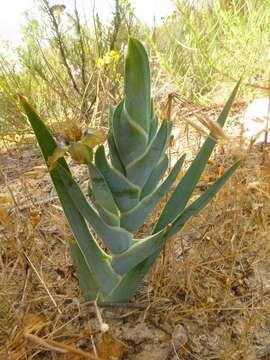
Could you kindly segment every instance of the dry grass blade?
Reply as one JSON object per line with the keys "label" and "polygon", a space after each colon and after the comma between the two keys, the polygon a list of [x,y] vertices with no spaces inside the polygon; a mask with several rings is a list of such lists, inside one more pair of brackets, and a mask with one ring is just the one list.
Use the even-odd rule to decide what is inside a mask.
{"label": "dry grass blade", "polygon": [[53,340],[49,340],[49,339],[45,340],[41,338],[31,334],[24,334],[25,338],[35,343],[43,346],[49,350],[58,352],[63,353],[69,353],[76,354],[86,359],[95,360],[105,360],[92,354],[76,348],[72,346],[61,343]]}
{"label": "dry grass blade", "polygon": [[44,288],[48,294],[52,302],[57,309],[58,312],[61,313],[61,311],[58,306],[56,302],[48,288],[46,284],[42,278],[34,265],[26,253],[24,251],[24,255],[32,268],[36,274],[38,278],[42,284]]}

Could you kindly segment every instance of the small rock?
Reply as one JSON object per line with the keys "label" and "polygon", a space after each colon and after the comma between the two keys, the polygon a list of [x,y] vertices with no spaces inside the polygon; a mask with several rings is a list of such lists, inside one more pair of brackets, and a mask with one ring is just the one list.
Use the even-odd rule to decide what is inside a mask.
{"label": "small rock", "polygon": [[186,330],[181,324],[177,324],[172,334],[172,341],[176,349],[184,345],[188,342],[188,338]]}
{"label": "small rock", "polygon": [[[265,142],[265,133],[266,133],[265,129],[269,129],[270,125],[270,120],[269,116],[270,112],[270,98],[260,98],[256,99],[248,106],[243,119],[244,137],[248,140],[252,140],[256,143]],[[268,131],[267,141],[269,144],[270,140],[270,134]]]}

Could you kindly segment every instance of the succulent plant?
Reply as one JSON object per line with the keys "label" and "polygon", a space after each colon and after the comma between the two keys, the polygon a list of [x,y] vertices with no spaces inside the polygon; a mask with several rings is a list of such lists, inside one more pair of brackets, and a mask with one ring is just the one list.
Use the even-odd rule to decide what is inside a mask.
{"label": "succulent plant", "polygon": [[[51,177],[76,241],[70,243],[71,255],[76,268],[82,292],[87,300],[96,299],[100,301],[119,302],[128,302],[162,250],[167,239],[177,233],[189,219],[209,203],[218,191],[235,171],[240,162],[234,164],[194,202],[189,201],[216,143],[215,135],[211,134],[206,140],[197,156],[181,179],[177,180],[186,156],[182,156],[168,174],[168,158],[166,154],[172,125],[168,119],[159,124],[151,98],[149,62],[144,48],[138,40],[130,38],[125,65],[125,75],[124,98],[115,109],[110,106],[109,119],[109,130],[106,149],[102,144],[94,151],[93,160],[88,156],[82,161],[88,166],[89,172],[88,195],[84,194],[72,175],[65,160],[60,157],[65,151],[59,153],[59,148],[45,125],[25,99],[21,98],[21,102],[29,118],[46,161],[50,167]],[[149,236],[143,239],[134,239],[134,234],[147,218],[176,181],[178,181]],[[218,119],[218,125],[223,126],[239,86],[238,82]],[[103,244],[103,248],[92,233],[92,229]],[[52,157],[56,163],[52,165]]]}

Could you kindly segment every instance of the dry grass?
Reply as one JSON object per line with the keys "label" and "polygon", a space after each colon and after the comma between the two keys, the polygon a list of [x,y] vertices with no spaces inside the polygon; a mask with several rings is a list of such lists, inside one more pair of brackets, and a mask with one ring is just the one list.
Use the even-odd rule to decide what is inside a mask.
{"label": "dry grass", "polygon": [[[113,308],[103,313],[113,330],[105,340],[99,333],[99,327],[93,307],[83,304],[76,277],[68,252],[68,244],[72,237],[46,172],[38,149],[31,147],[21,149],[9,146],[3,149],[1,156],[1,185],[0,282],[0,359],[18,360],[23,359],[83,359],[96,351],[106,360],[113,354],[115,359],[146,359],[145,346],[151,346],[153,360],[155,351],[161,351],[157,342],[169,345],[175,328],[181,324],[185,336],[180,345],[174,347],[174,352],[169,351],[164,359],[255,360],[264,354],[258,352],[270,343],[269,329],[270,287],[269,263],[270,163],[267,158],[267,150],[253,149],[242,166],[210,205],[188,223],[180,234],[169,241],[162,255],[134,299],[134,303],[146,305],[144,309]],[[194,196],[198,196],[205,187],[224,171],[237,155],[234,147],[230,141],[218,147]],[[195,155],[201,141],[201,135],[180,119],[175,111],[174,120],[176,128],[183,134],[180,142],[177,135],[172,139],[171,156],[189,150],[188,162]],[[186,116],[195,121],[194,115],[212,118],[220,110],[216,108],[192,108],[190,104],[181,104],[181,112],[186,111]],[[152,339],[136,341],[130,327],[143,322],[152,330]],[[230,120],[229,139],[235,134],[242,107],[236,107]],[[72,166],[82,185],[87,179],[85,170],[79,166]],[[147,232],[155,219],[151,219],[140,231]],[[87,354],[76,353],[76,348]]]}

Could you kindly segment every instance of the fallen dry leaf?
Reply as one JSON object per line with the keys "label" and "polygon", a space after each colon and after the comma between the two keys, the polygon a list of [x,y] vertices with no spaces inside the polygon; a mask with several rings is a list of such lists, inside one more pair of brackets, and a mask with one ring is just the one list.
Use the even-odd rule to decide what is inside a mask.
{"label": "fallen dry leaf", "polygon": [[123,355],[124,347],[123,343],[118,341],[114,338],[110,332],[105,332],[104,334],[103,332],[101,339],[97,344],[98,355],[105,360],[119,360],[123,359]]}

